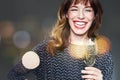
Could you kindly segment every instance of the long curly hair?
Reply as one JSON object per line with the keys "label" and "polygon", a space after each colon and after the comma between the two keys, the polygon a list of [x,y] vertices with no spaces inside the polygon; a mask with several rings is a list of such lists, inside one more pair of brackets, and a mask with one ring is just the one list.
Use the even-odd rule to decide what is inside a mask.
{"label": "long curly hair", "polygon": [[100,26],[102,21],[102,17],[103,11],[100,3],[99,0],[63,0],[63,1],[58,11],[58,19],[53,29],[51,34],[51,38],[48,42],[47,46],[47,50],[50,54],[55,55],[56,51],[62,51],[68,44],[68,40],[70,33],[70,26],[67,19],[66,15],[68,11],[68,10],[72,4],[76,4],[81,3],[87,5],[88,1],[89,2],[94,11],[95,15],[95,19],[92,24],[88,32],[88,37],[96,37],[98,33],[98,30]]}

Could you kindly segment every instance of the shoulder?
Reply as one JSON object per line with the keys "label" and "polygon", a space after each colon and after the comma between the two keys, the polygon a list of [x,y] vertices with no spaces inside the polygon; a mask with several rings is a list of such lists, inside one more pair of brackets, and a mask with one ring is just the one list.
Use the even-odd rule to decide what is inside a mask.
{"label": "shoulder", "polygon": [[33,47],[33,50],[36,50],[42,47],[45,47],[47,44],[47,40],[43,40],[43,41],[39,43]]}
{"label": "shoulder", "polygon": [[36,45],[36,46],[33,47],[32,51],[36,52],[38,54],[42,53],[46,53],[47,52],[46,48],[48,41],[48,39],[46,39],[44,40]]}
{"label": "shoulder", "polygon": [[111,47],[111,43],[109,39],[107,37],[100,35],[96,37],[96,41],[97,49],[99,54],[104,54],[109,52]]}

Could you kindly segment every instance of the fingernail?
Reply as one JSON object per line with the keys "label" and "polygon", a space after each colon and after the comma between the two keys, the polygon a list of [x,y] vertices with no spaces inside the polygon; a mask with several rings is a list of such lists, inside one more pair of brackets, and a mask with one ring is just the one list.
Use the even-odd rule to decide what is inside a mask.
{"label": "fingernail", "polygon": [[83,78],[84,78],[84,76],[80,76]]}
{"label": "fingernail", "polygon": [[88,69],[88,67],[85,67],[85,69]]}
{"label": "fingernail", "polygon": [[85,70],[81,70],[82,74],[84,71]]}

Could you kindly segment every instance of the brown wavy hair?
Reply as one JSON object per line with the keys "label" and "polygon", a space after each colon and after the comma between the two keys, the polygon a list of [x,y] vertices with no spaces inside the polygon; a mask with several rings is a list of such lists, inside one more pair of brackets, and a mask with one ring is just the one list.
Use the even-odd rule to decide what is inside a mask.
{"label": "brown wavy hair", "polygon": [[88,2],[90,2],[90,4],[94,11],[95,15],[95,19],[92,24],[88,32],[88,36],[89,38],[94,37],[96,37],[98,33],[98,30],[100,26],[102,21],[102,17],[103,11],[99,0],[63,0],[63,1],[58,11],[58,19],[53,29],[51,34],[51,38],[48,42],[47,46],[47,50],[50,54],[55,55],[56,51],[62,51],[68,44],[68,40],[70,33],[70,26],[66,17],[66,15],[68,11],[68,10],[72,4],[76,4],[81,3],[87,5]]}

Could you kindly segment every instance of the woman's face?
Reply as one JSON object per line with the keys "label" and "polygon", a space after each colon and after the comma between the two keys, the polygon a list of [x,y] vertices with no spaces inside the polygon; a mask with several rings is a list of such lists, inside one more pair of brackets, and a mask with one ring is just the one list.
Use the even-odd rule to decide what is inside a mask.
{"label": "woman's face", "polygon": [[94,11],[89,2],[87,5],[86,5],[80,3],[76,4],[74,4],[76,5],[72,4],[69,9],[67,14],[66,15],[68,19],[68,21],[70,25],[71,29],[70,27],[70,32],[71,34],[82,35],[86,35],[94,19]]}

